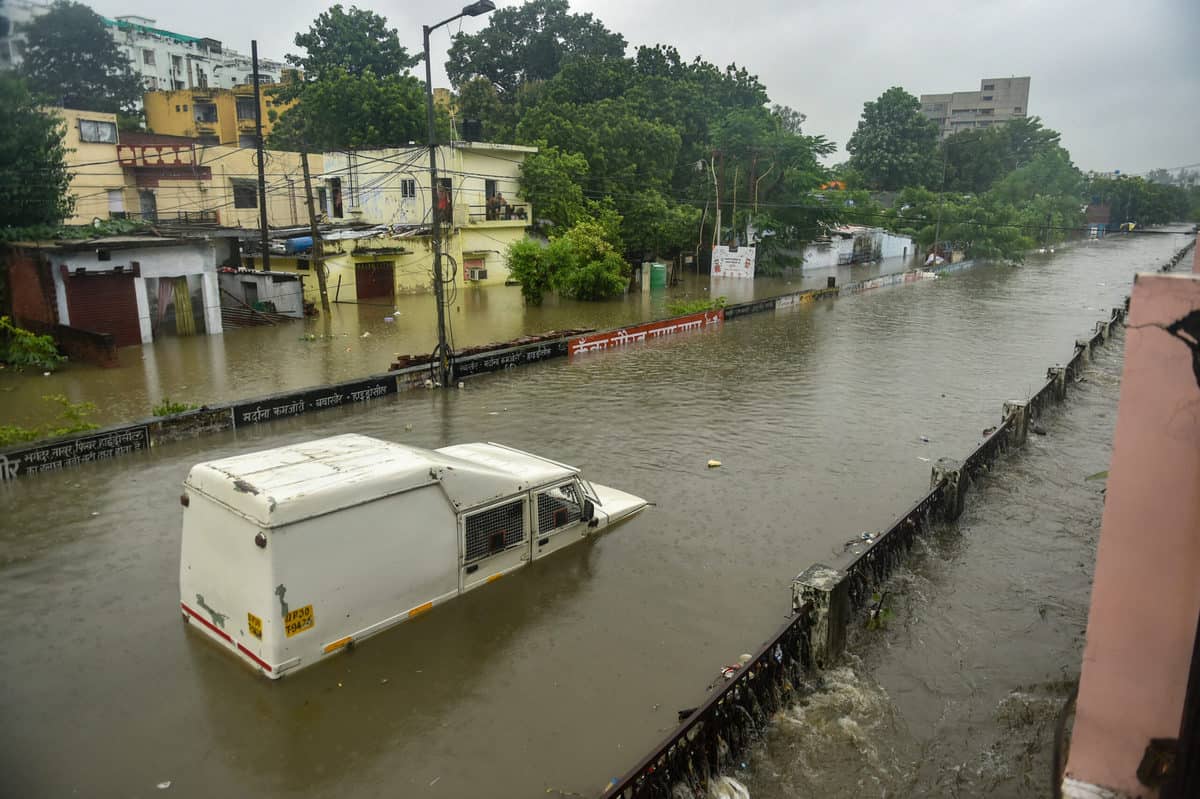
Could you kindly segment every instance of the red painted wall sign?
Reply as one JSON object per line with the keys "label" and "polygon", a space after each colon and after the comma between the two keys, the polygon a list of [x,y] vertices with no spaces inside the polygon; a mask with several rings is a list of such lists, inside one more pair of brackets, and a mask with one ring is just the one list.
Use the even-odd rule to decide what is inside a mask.
{"label": "red painted wall sign", "polygon": [[632,343],[644,341],[721,324],[724,318],[723,308],[654,322],[645,323],[625,328],[580,336],[570,339],[568,351],[570,355],[581,353],[617,348]]}

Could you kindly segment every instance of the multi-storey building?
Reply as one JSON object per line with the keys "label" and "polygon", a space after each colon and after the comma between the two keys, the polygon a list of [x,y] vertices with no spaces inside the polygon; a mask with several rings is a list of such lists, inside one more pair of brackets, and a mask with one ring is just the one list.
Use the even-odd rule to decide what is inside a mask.
{"label": "multi-storey building", "polygon": [[[127,218],[225,228],[236,239],[238,229],[257,231],[259,220],[255,150],[226,146],[207,146],[188,138],[133,132],[118,133],[115,114],[53,108],[65,123],[64,143],[67,148],[71,180],[70,191],[75,200],[75,212],[69,224],[89,224],[95,219]],[[268,223],[273,229],[308,225],[300,154],[269,150],[265,168],[266,176]],[[309,167],[314,177],[323,171],[321,155],[309,155]]]}
{"label": "multi-storey building", "polygon": [[1010,120],[1027,116],[1030,77],[982,78],[979,91],[958,92],[939,94],[922,94],[920,100],[922,113],[938,125],[941,139],[961,131],[1001,124]]}
{"label": "multi-storey building", "polygon": [[[140,76],[147,91],[192,89],[196,88],[229,89],[254,82],[251,58],[215,39],[182,34],[155,27],[155,19],[132,15],[122,15],[114,19],[102,18],[110,34],[135,71]],[[25,39],[24,30],[33,19],[49,11],[51,5],[31,0],[0,0],[0,68],[15,67],[21,64]],[[260,80],[265,83],[279,83],[288,68],[282,62],[259,58]]]}
{"label": "multi-storey building", "polygon": [[[338,231],[325,243],[324,264],[328,272],[331,298],[343,301],[384,301],[395,294],[429,291],[432,286],[431,208],[433,197],[430,187],[427,147],[411,147],[325,154],[321,199],[327,221],[359,229]],[[443,271],[461,285],[505,284],[509,277],[507,254],[509,245],[524,238],[527,226],[533,223],[533,208],[519,196],[519,172],[526,155],[538,151],[535,147],[459,141],[438,147],[440,216],[445,224]],[[316,281],[306,281],[305,291],[315,297]]]}
{"label": "multi-storey building", "polygon": [[49,11],[49,4],[30,0],[0,0],[0,69],[11,68],[21,64],[25,40],[25,27],[35,18]]}
{"label": "multi-storey building", "polygon": [[[255,107],[254,88],[251,84],[229,89],[201,88],[151,92],[144,94],[144,107],[147,128],[155,133],[196,138],[200,143],[250,147],[255,145]],[[264,136],[269,134],[278,115],[293,105],[294,101],[278,102],[268,90],[274,85],[262,85],[260,94],[261,112]]]}
{"label": "multi-storey building", "polygon": [[[240,52],[227,48],[218,40],[181,34],[154,27],[155,20],[139,16],[127,15],[104,20],[120,50],[126,55],[148,91],[202,88],[229,88],[253,82],[251,59]],[[280,82],[285,68],[280,62],[259,58],[260,81],[267,83]]]}

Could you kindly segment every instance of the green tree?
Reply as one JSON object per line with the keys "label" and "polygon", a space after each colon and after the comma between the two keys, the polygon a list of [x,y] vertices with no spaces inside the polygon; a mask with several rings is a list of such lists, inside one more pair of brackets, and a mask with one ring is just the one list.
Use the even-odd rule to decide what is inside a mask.
{"label": "green tree", "polygon": [[622,294],[628,284],[630,268],[618,251],[616,233],[621,218],[606,212],[599,217],[584,219],[559,235],[552,236],[548,246],[543,247],[528,239],[510,245],[507,254],[511,276],[521,283],[523,296],[531,304],[540,304],[546,291],[553,290],[563,297],[590,301],[608,299]]}
{"label": "green tree", "polygon": [[501,8],[489,16],[489,25],[477,34],[458,34],[454,36],[445,69],[456,89],[472,78],[481,77],[490,80],[505,103],[513,101],[520,86],[526,83],[549,80],[557,74],[562,64],[571,58],[590,57],[623,58],[626,44],[622,36],[609,30],[590,14],[570,14],[568,0],[529,0],[524,5]]}
{"label": "green tree", "polygon": [[1008,138],[996,127],[968,129],[951,135],[940,144],[939,148],[944,174],[944,188],[952,191],[979,193],[985,192],[1009,170]]}
{"label": "green tree", "polygon": [[[386,19],[374,12],[336,5],[316,18],[306,33],[296,34],[295,43],[306,51],[304,56],[288,55],[288,60],[305,71],[302,80],[288,82],[271,91],[281,101],[296,100],[295,104],[280,114],[267,142],[272,148],[326,150],[396,146],[427,139],[424,83],[407,72],[416,61],[399,42],[396,30],[388,27]],[[444,109],[436,110],[439,140],[449,137],[449,125]]]}
{"label": "green tree", "polygon": [[[424,141],[427,134],[424,84],[410,76],[379,77],[369,70],[358,76],[335,67],[320,79],[304,84],[296,104],[280,115],[268,138],[268,146],[274,149],[324,151],[406,145],[410,141]],[[441,112],[439,128],[445,136],[449,124]]]}
{"label": "green tree", "polygon": [[672,202],[660,192],[652,190],[644,190],[628,197],[622,208],[622,220],[620,232],[623,251],[637,262],[647,255],[656,259],[665,256],[672,257],[684,251],[690,252],[694,250],[701,212],[698,208]]}
{"label": "green tree", "polygon": [[140,101],[143,90],[140,79],[109,33],[101,17],[85,5],[64,0],[57,0],[46,14],[35,18],[26,29],[26,44],[21,69],[31,91],[67,108],[112,113],[132,111]]}
{"label": "green tree", "polygon": [[919,100],[900,87],[891,87],[876,100],[865,103],[861,120],[846,146],[850,156],[849,163],[872,187],[887,190],[898,190],[909,186],[926,185],[936,172],[936,148],[938,131],[936,125],[921,114]]}
{"label": "green tree", "polygon": [[288,55],[285,60],[304,71],[305,80],[318,80],[339,71],[358,77],[369,71],[380,78],[405,74],[422,59],[418,56],[413,56],[401,45],[396,29],[387,27],[387,20],[374,12],[352,6],[348,11],[339,3],[318,15],[307,32],[295,34],[294,44],[306,50],[304,56]]}
{"label": "green tree", "polygon": [[1043,126],[1039,117],[1034,116],[1010,120],[998,128],[1007,140],[1007,152],[1008,162],[1006,166],[1009,171],[1017,169],[1031,162],[1040,154],[1060,148],[1060,133]]}
{"label": "green tree", "polygon": [[569,228],[589,213],[588,204],[583,191],[583,184],[587,179],[588,163],[585,157],[577,153],[566,153],[541,141],[538,152],[528,155],[522,163],[520,185],[522,195],[532,203],[537,219],[550,222],[550,230],[557,228]]}
{"label": "green tree", "polygon": [[11,73],[0,73],[0,129],[5,133],[0,138],[0,228],[18,228],[58,224],[72,214],[74,201],[69,192],[69,176],[66,164],[66,151],[63,143],[64,127],[61,119],[41,111],[22,80]]}

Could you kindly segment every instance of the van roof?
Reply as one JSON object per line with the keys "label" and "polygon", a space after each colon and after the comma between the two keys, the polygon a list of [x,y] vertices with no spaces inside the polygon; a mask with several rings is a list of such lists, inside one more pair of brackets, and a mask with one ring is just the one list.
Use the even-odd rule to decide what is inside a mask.
{"label": "van roof", "polygon": [[576,468],[496,443],[473,443],[428,450],[355,434],[346,434],[198,464],[190,472],[184,485],[232,508],[263,527],[281,526],[368,501],[438,483],[455,509],[464,510],[579,473]]}

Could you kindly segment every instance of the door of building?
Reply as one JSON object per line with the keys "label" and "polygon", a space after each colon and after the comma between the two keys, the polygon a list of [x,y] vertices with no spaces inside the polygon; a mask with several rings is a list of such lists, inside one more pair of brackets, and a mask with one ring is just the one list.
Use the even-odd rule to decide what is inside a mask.
{"label": "door of building", "polygon": [[355,264],[356,297],[360,301],[378,299],[385,299],[390,301],[394,296],[394,261],[379,261],[377,262],[361,262]]}
{"label": "door of building", "polygon": [[155,221],[157,218],[156,197],[153,191],[149,190],[139,190],[140,212],[142,220],[149,221]]}
{"label": "door of building", "polygon": [[113,334],[117,346],[128,346],[142,343],[133,274],[102,274],[98,275],[69,275],[64,277],[70,326],[96,332]]}

